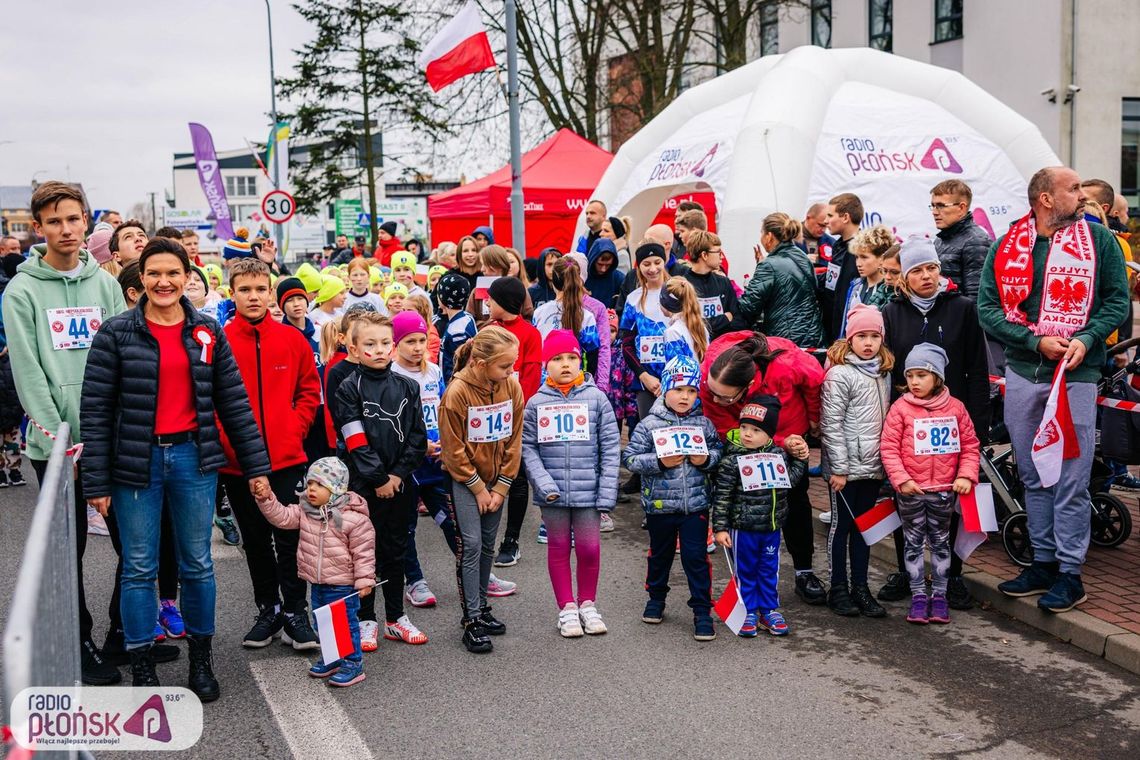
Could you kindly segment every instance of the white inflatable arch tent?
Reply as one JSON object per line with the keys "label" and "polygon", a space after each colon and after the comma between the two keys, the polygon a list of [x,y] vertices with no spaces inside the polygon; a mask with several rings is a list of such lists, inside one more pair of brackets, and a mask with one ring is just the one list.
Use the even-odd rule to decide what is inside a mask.
{"label": "white inflatable arch tent", "polygon": [[767,56],[686,91],[621,147],[598,185],[594,196],[606,202],[611,215],[631,215],[637,237],[669,197],[686,192],[711,190],[717,199],[719,232],[735,278],[753,270],[753,247],[758,241],[763,217],[772,211],[785,211],[800,220],[810,204],[846,191],[858,193],[865,206],[864,226],[883,222],[900,236],[935,233],[928,208],[930,188],[946,178],[966,180],[974,192],[974,217],[997,236],[1027,210],[1026,188],[1029,177],[1039,168],[1061,163],[1034,125],[957,72],[867,48],[829,50],[805,45],[782,55]]}

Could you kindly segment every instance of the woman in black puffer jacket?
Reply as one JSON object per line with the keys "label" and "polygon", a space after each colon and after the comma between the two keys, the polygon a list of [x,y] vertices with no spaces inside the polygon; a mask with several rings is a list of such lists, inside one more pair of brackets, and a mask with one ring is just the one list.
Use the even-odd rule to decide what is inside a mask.
{"label": "woman in black puffer jacket", "polygon": [[108,320],[97,332],[86,364],[80,419],[85,428],[83,486],[88,502],[105,515],[113,498],[122,546],[122,615],[134,686],[158,686],[150,651],[157,612],[156,582],[161,518],[164,498],[168,501],[178,550],[182,610],[189,636],[190,687],[203,702],[218,698],[220,690],[212,672],[211,651],[216,591],[210,546],[218,468],[226,462],[216,424],[220,418],[251,486],[270,472],[270,464],[230,347],[218,323],[194,310],[182,292],[191,264],[179,242],[157,237],[146,245],[139,260],[145,294],[136,308]]}

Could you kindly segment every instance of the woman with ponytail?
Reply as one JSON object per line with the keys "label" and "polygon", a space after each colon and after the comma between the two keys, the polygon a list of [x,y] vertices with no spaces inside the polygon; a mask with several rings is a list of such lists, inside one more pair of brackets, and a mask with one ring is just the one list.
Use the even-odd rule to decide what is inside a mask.
{"label": "woman with ponytail", "polygon": [[[773,441],[779,447],[791,435],[819,435],[820,396],[824,373],[818,361],[787,339],[750,331],[727,333],[711,343],[702,362],[702,379],[700,395],[704,415],[711,420],[722,438],[739,425],[739,412],[755,395],[774,395],[781,401],[781,408]],[[813,543],[812,506],[808,497],[808,478],[804,477],[789,492],[789,510],[784,529],[785,544],[792,556],[795,572],[795,591],[807,604],[818,605],[826,602],[826,590],[813,572]]]}
{"label": "woman with ponytail", "polygon": [[796,247],[795,241],[801,234],[801,224],[784,213],[776,211],[763,219],[760,246],[766,254],[757,249],[758,264],[739,302],[740,314],[737,323],[757,330],[762,327],[766,335],[786,338],[802,348],[820,348],[824,341],[824,331],[816,292],[814,268],[804,253]]}

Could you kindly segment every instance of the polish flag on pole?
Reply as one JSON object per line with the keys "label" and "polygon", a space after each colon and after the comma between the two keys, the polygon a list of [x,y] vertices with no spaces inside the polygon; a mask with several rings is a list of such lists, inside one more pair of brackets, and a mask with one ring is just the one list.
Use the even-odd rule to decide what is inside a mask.
{"label": "polish flag on pole", "polygon": [[[873,545],[903,525],[896,510],[893,498],[888,497],[879,501],[871,508],[857,516],[852,513],[855,524],[867,545]],[[840,498],[847,504],[841,493]]]}
{"label": "polish flag on pole", "polygon": [[[714,605],[714,610],[718,616],[734,634],[739,635],[747,614],[747,610],[743,601],[737,585],[732,563],[729,559],[730,580],[725,590]],[[728,553],[725,549],[726,560],[728,560]]]}
{"label": "polish flag on pole", "polygon": [[1065,377],[1064,361],[1059,361],[1054,376],[1042,419],[1038,427],[1033,441],[1031,457],[1040,479],[1042,487],[1048,488],[1053,486],[1059,481],[1063,461],[1079,457],[1081,453],[1069,407]]}
{"label": "polish flag on pole", "polygon": [[425,71],[427,80],[432,89],[437,92],[446,86],[465,76],[496,66],[486,31],[474,0],[470,0],[427,44],[417,60],[418,66]]}
{"label": "polish flag on pole", "polygon": [[345,597],[322,607],[317,608],[313,611],[318,633],[323,661],[328,665],[352,653],[354,649],[349,624]]}
{"label": "polish flag on pole", "polygon": [[960,528],[955,538],[954,551],[961,559],[966,560],[978,546],[985,542],[988,532],[996,532],[999,528],[994,509],[991,483],[978,483],[971,492],[960,496],[958,502],[958,508],[962,517]]}

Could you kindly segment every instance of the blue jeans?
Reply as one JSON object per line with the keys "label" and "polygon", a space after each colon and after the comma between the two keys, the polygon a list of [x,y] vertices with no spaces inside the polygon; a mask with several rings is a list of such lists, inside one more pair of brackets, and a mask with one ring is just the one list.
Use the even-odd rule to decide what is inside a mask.
{"label": "blue jeans", "polygon": [[168,501],[175,541],[181,585],[181,610],[189,635],[210,636],[214,635],[216,587],[211,552],[211,543],[217,476],[214,472],[203,474],[200,470],[198,444],[191,441],[170,447],[152,446],[149,486],[140,490],[113,483],[112,496],[122,548],[121,608],[126,646],[129,650],[152,644],[158,611],[156,585],[164,498]]}
{"label": "blue jeans", "polygon": [[[445,475],[442,479],[422,484],[416,483],[414,479],[409,485],[412,492],[413,505],[418,500],[422,500],[434,522],[440,527],[451,551],[455,554],[457,550],[455,535],[455,525],[451,518],[451,486],[449,477]],[[405,554],[405,583],[409,586],[423,579],[424,575],[419,561],[415,538],[419,517],[418,510],[412,510],[407,547]]]}
{"label": "blue jeans", "polygon": [[[360,640],[359,614],[360,598],[355,594],[357,589],[348,585],[333,585],[312,583],[311,588],[311,606],[313,610],[344,598],[350,632],[354,648],[353,653],[348,655],[343,659],[358,664],[362,664],[362,652]],[[372,593],[377,593],[375,587]],[[329,665],[334,663],[325,663]]]}

